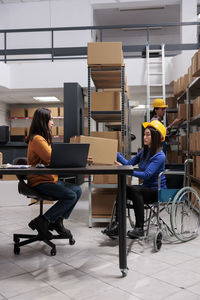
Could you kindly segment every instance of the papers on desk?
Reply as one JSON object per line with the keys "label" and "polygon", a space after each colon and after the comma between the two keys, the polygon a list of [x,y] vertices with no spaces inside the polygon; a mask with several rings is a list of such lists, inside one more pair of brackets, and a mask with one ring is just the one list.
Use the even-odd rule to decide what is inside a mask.
{"label": "papers on desk", "polygon": [[0,165],[0,168],[7,169],[17,169],[15,168],[20,169],[24,169],[22,168],[26,169],[31,167],[31,165],[14,165],[7,163],[8,164],[4,164]]}

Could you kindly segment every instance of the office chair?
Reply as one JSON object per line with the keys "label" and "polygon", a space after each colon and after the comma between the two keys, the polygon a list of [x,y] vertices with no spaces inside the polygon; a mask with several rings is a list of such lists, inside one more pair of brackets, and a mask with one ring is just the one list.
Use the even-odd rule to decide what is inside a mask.
{"label": "office chair", "polygon": [[[50,239],[46,239],[38,234],[21,234],[23,233],[15,234],[17,233],[13,234],[14,248],[14,253],[16,254],[20,254],[20,247],[38,241],[42,241],[52,248],[51,249],[50,254],[53,256],[57,255],[56,254],[56,245],[50,241]],[[35,199],[34,203],[29,204],[29,206],[38,202],[39,202],[40,206],[39,209],[40,213],[39,213],[41,217],[43,214],[43,201],[45,200],[56,201],[57,199],[43,195],[34,190],[33,188],[29,187],[27,183],[26,184],[27,176],[25,175],[17,175],[17,177],[19,181],[18,185],[18,189],[19,193],[29,198]],[[69,239],[69,244],[72,245],[76,242],[74,241],[72,234],[71,237],[66,237],[62,235],[53,235],[53,233],[51,239],[65,239]],[[27,158],[21,157],[20,157],[13,160],[13,164],[16,165],[26,165],[27,163]],[[20,239],[25,239],[21,242]]]}

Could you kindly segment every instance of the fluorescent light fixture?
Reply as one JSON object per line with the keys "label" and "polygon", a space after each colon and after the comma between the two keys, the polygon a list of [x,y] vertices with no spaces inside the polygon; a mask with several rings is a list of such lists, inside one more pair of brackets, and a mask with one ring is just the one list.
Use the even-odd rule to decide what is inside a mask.
{"label": "fluorescent light fixture", "polygon": [[139,105],[135,107],[133,108],[135,109],[145,109],[146,107],[146,105]]}
{"label": "fluorescent light fixture", "polygon": [[198,19],[200,19],[200,12],[197,16]]}
{"label": "fluorescent light fixture", "polygon": [[60,102],[60,101],[57,97],[53,96],[48,96],[44,97],[32,97],[36,100],[42,102]]}

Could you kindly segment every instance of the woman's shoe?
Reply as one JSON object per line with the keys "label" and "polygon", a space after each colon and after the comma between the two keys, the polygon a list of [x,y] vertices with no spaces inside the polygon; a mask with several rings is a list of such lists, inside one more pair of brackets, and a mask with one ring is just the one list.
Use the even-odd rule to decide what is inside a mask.
{"label": "woman's shoe", "polygon": [[127,233],[128,237],[134,239],[139,238],[144,236],[144,230],[140,227],[136,227],[132,230],[129,230]]}
{"label": "woman's shoe", "polygon": [[59,217],[55,223],[50,223],[48,229],[52,231],[52,230],[56,230],[56,232],[60,235],[70,239],[72,238],[72,234],[71,231],[64,227],[63,220],[63,218]]}
{"label": "woman's shoe", "polygon": [[110,237],[117,237],[119,233],[119,227],[118,229],[119,225],[118,222],[112,222],[112,223],[108,225],[106,229],[102,231],[102,233],[108,235]]}
{"label": "woman's shoe", "polygon": [[28,225],[32,230],[37,230],[39,235],[41,236],[41,238],[49,240],[52,238],[52,235],[48,230],[49,223],[47,219],[46,219],[42,216],[38,216],[38,217],[32,220]]}

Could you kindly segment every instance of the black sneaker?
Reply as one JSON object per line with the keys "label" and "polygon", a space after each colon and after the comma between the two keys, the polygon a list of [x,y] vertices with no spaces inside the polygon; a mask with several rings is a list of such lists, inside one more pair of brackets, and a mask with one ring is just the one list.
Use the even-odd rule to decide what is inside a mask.
{"label": "black sneaker", "polygon": [[133,230],[129,230],[127,233],[128,237],[132,239],[137,239],[135,238],[143,237],[144,235],[144,231],[143,229],[139,227],[135,227]]}
{"label": "black sneaker", "polygon": [[102,233],[108,235],[110,237],[114,237],[118,236],[119,232],[119,227],[118,229],[119,225],[118,222],[114,222],[110,224],[109,224],[107,228],[106,229],[102,231]]}
{"label": "black sneaker", "polygon": [[55,230],[58,234],[67,238],[72,238],[72,234],[71,231],[64,227],[63,220],[64,219],[60,217],[60,219],[59,217],[55,223],[50,223],[48,229],[52,231]]}

